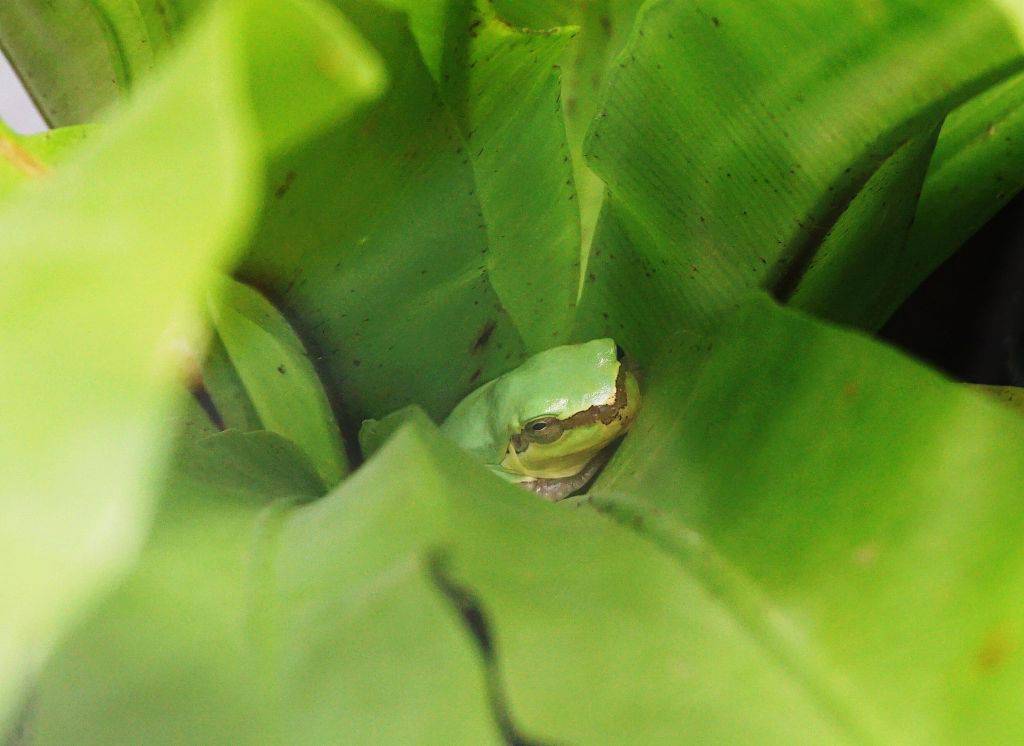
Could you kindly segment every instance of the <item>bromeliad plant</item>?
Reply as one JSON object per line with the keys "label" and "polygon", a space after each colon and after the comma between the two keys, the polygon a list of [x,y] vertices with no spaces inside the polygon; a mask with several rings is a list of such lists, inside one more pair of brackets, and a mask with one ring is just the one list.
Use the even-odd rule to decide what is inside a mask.
{"label": "bromeliad plant", "polygon": [[[1024,597],[1021,552],[1024,424],[1017,413],[920,365],[869,337],[916,286],[1024,185],[1024,5],[1016,0],[492,0],[3,0],[0,42],[55,130],[35,137],[0,131],[0,560],[0,714],[14,738],[29,743],[946,742],[1009,742],[1024,736]],[[642,374],[644,404],[623,444],[586,496],[552,504],[501,480],[434,428],[468,392],[555,344],[609,337],[626,349]],[[355,437],[360,422],[415,405],[378,432],[364,464]]]}

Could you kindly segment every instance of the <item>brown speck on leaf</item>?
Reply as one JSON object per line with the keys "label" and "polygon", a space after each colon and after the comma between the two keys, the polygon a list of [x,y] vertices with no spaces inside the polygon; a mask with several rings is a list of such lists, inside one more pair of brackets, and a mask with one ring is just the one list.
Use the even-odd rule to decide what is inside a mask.
{"label": "brown speck on leaf", "polygon": [[359,367],[361,364],[361,360],[359,359],[354,359],[353,362],[354,367]]}
{"label": "brown speck on leaf", "polygon": [[849,399],[855,398],[859,394],[860,388],[858,383],[854,382],[847,382],[844,386],[842,392],[844,398]]}
{"label": "brown speck on leaf", "polygon": [[995,628],[987,634],[976,654],[975,662],[978,669],[985,673],[991,673],[1005,664],[1012,654],[1016,652],[1018,645],[1015,639],[1007,630],[1000,628]]}
{"label": "brown speck on leaf", "polygon": [[482,374],[482,368],[477,368],[470,377],[469,382],[471,384],[475,383],[479,379]]}
{"label": "brown speck on leaf", "polygon": [[483,327],[474,342],[471,349],[474,354],[480,351],[486,346],[497,326],[496,321],[490,319]]}
{"label": "brown speck on leaf", "polygon": [[719,18],[712,16],[711,20],[714,26],[717,28],[721,26],[721,22]]}
{"label": "brown speck on leaf", "polygon": [[284,178],[281,184],[275,189],[275,197],[280,199],[288,192],[294,182],[297,174],[293,171],[289,171]]}
{"label": "brown speck on leaf", "polygon": [[281,374],[285,374],[286,370],[285,366],[282,364],[277,367],[277,371]]}

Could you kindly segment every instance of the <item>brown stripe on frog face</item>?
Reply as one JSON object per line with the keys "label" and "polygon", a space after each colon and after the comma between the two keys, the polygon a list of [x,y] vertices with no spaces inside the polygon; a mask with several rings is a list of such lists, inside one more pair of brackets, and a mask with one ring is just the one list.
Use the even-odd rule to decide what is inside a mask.
{"label": "brown stripe on frog face", "polygon": [[[617,419],[622,419],[621,415],[628,407],[628,397],[626,384],[627,368],[621,364],[617,375],[615,394],[610,404],[594,405],[563,420],[559,420],[563,433],[575,428],[591,425],[598,421],[607,426]],[[511,439],[511,444],[517,453],[523,453],[532,443],[520,432],[514,434]],[[624,426],[629,424],[624,421]]]}

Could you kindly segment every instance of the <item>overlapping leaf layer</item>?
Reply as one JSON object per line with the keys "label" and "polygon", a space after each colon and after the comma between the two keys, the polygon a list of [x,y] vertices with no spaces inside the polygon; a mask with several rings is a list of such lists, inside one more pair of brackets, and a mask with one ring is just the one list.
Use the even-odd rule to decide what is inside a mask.
{"label": "overlapping leaf layer", "polygon": [[[274,0],[209,4],[171,0],[7,1],[0,8],[0,42],[52,124],[101,123],[28,139],[0,129],[2,485],[0,712],[26,743],[459,742],[473,743],[1000,742],[1020,740],[1024,594],[1020,590],[1024,421],[993,397],[948,381],[853,329],[875,329],[930,271],[1024,186],[1024,7],[1012,0],[751,1]],[[437,421],[471,389],[548,345],[611,333],[641,365],[646,401],[632,432],[588,496],[552,506],[497,480],[414,415],[347,476],[357,422],[415,404]]]}

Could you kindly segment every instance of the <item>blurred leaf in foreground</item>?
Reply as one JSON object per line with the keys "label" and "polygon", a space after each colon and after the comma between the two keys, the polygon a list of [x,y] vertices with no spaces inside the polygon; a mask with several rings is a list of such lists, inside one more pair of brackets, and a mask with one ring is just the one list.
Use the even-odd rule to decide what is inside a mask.
{"label": "blurred leaf in foreground", "polygon": [[[0,590],[0,711],[6,716],[19,690],[62,631],[99,589],[104,588],[133,556],[149,522],[153,485],[166,443],[164,421],[173,400],[175,365],[161,343],[172,322],[192,319],[216,268],[229,260],[247,231],[261,186],[266,150],[295,140],[378,91],[380,80],[363,75],[340,87],[334,70],[316,67],[326,53],[341,57],[364,55],[338,17],[315,4],[268,2],[219,4],[169,65],[70,160],[38,182],[15,192],[0,208],[0,343],[4,359],[0,372],[0,463],[5,476],[0,489],[0,562],[6,568]],[[303,78],[309,110],[275,111],[263,97],[277,94],[287,71]],[[272,81],[264,80],[263,49],[248,42],[266,35],[266,22],[289,23],[288,48],[275,47]],[[373,57],[365,57],[365,70],[374,69]]]}

